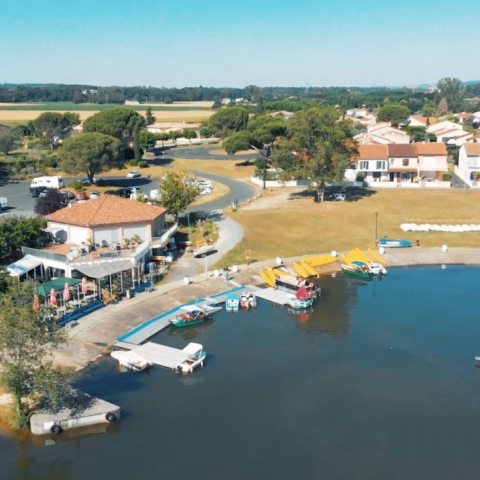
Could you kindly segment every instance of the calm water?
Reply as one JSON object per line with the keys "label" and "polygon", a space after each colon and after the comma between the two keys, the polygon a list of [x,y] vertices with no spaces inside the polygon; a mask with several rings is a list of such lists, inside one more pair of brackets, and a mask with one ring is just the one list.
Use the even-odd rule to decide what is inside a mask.
{"label": "calm water", "polygon": [[480,434],[480,370],[474,369],[474,356],[480,354],[480,305],[478,292],[480,269],[467,267],[391,269],[387,279],[366,284],[341,276],[321,280],[325,298],[312,314],[297,315],[262,301],[256,312],[222,313],[205,325],[159,334],[153,341],[182,348],[189,341],[201,342],[210,354],[206,368],[186,377],[156,367],[148,374],[120,373],[109,358],[94,367],[80,387],[123,407],[125,415],[118,424],[52,437],[56,444],[45,447],[45,438],[23,439],[0,438],[0,479],[62,480],[67,479],[264,479],[458,479],[478,479],[480,474],[480,455],[478,449]]}

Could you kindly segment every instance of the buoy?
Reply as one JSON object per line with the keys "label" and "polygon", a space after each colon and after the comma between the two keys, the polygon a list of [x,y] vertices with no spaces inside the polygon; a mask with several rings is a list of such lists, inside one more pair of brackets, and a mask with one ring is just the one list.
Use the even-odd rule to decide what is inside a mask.
{"label": "buoy", "polygon": [[379,253],[382,255],[386,254],[385,253],[385,249],[384,247],[380,247],[379,249]]}
{"label": "buoy", "polygon": [[54,424],[50,429],[51,433],[56,434],[57,434],[61,433],[63,429],[62,428],[60,425],[56,424]]}
{"label": "buoy", "polygon": [[108,422],[115,422],[117,419],[116,415],[114,413],[110,412],[108,413],[107,413],[105,417]]}
{"label": "buoy", "polygon": [[447,244],[443,244],[442,246],[442,250],[443,252],[447,252],[448,250],[448,246]]}

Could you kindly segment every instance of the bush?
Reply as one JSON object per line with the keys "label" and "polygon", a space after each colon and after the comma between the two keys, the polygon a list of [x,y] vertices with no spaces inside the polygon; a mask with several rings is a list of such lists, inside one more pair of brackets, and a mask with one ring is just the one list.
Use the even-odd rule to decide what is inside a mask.
{"label": "bush", "polygon": [[58,163],[58,159],[55,157],[49,156],[42,160],[42,162],[43,166],[51,168],[53,168],[57,167]]}
{"label": "bush", "polygon": [[443,173],[442,176],[442,181],[451,181],[451,175],[448,173]]}
{"label": "bush", "polygon": [[138,164],[137,160],[133,159],[132,158],[129,162],[129,165],[132,166],[138,166]]}
{"label": "bush", "polygon": [[149,166],[148,162],[144,160],[143,160],[139,162],[138,161],[138,166],[141,168],[148,168]]}
{"label": "bush", "polygon": [[73,189],[78,192],[80,192],[84,190],[84,186],[82,182],[79,180],[75,180],[68,185],[68,187]]}

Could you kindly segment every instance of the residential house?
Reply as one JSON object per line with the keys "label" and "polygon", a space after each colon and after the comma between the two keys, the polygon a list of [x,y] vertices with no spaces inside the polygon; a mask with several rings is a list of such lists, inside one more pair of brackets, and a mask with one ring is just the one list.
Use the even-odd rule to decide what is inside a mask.
{"label": "residential house", "polygon": [[175,131],[187,129],[197,130],[201,124],[197,123],[187,123],[184,121],[182,122],[171,122],[155,123],[147,126],[147,130],[152,133],[169,133]]}
{"label": "residential house", "polygon": [[452,129],[444,130],[435,133],[438,142],[446,143],[451,144],[456,144],[456,138],[462,138],[471,136],[471,132],[465,132],[463,129],[453,128]]}
{"label": "residential house", "polygon": [[346,115],[350,117],[357,118],[361,118],[366,117],[369,113],[367,109],[365,108],[352,108],[354,109],[349,109],[346,111]]}
{"label": "residential house", "polygon": [[455,169],[455,173],[468,185],[472,188],[480,188],[480,143],[466,143],[459,149],[459,156],[458,165]]}
{"label": "residential house", "polygon": [[140,102],[137,100],[125,100],[124,105],[140,105]]}
{"label": "residential house", "polygon": [[418,174],[418,161],[417,152],[413,144],[390,144],[388,147],[388,164],[389,180],[392,182],[413,182],[416,178]]}
{"label": "residential house", "polygon": [[359,155],[356,161],[357,169],[358,173],[365,173],[364,181],[367,186],[373,183],[389,181],[388,164],[388,150],[387,145],[359,145],[358,148]]}
{"label": "residential house", "polygon": [[391,124],[387,122],[382,122],[367,126],[367,131],[354,136],[354,138],[360,145],[375,144],[382,144],[386,145],[391,143],[400,144],[406,144],[410,143],[410,137],[406,132],[391,126]]}
{"label": "residential house", "polygon": [[[442,178],[442,174],[449,171],[448,170],[447,149],[445,144],[432,142],[433,143],[414,143],[418,157],[418,176],[422,182],[437,182],[437,186],[445,187],[450,185],[439,184],[439,182],[443,182]],[[422,186],[431,186],[425,184]]]}
{"label": "residential house", "polygon": [[427,129],[428,132],[436,135],[440,132],[455,129],[459,130],[463,130],[463,126],[461,124],[446,120],[442,121],[440,121],[434,124],[431,124]]}
{"label": "residential house", "polygon": [[280,116],[286,119],[290,119],[294,114],[294,112],[284,111],[277,111],[275,112],[269,113],[268,115],[273,117],[278,116]]}
{"label": "residential house", "polygon": [[419,115],[413,115],[409,117],[409,126],[416,126],[427,127],[430,125],[436,124],[439,120],[435,117],[426,117]]}
{"label": "residential house", "polygon": [[461,113],[454,114],[455,117],[459,119],[459,123],[464,124],[466,124],[467,120],[472,117],[472,113],[461,112]]}
{"label": "residential house", "polygon": [[[23,253],[42,262],[46,272],[46,278],[55,277],[77,277],[83,275],[97,279],[137,268],[141,271],[156,249],[164,248],[177,229],[176,224],[167,231],[165,227],[165,208],[118,197],[106,195],[59,210],[45,217],[48,224],[47,231],[57,239],[53,244],[40,243],[39,249],[23,247]],[[136,238],[136,245],[132,246],[132,238]]]}

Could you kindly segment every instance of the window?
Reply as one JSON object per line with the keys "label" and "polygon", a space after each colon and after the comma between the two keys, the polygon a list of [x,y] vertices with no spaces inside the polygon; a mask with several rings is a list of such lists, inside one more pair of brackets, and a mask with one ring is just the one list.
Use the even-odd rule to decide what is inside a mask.
{"label": "window", "polygon": [[403,159],[403,166],[409,166],[409,159]]}
{"label": "window", "polygon": [[362,170],[368,170],[368,161],[360,161],[359,164],[359,169]]}
{"label": "window", "polygon": [[385,162],[383,161],[377,161],[376,164],[376,169],[379,170],[385,170]]}

